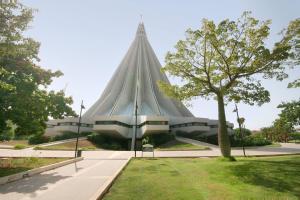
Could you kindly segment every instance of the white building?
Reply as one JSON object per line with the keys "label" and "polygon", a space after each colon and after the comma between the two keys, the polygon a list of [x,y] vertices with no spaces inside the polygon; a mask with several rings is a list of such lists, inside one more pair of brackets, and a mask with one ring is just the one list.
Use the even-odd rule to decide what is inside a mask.
{"label": "white building", "polygon": [[[199,133],[207,136],[217,134],[218,121],[205,118],[199,118],[194,116],[180,101],[169,98],[160,91],[157,82],[160,80],[169,82],[165,74],[160,71],[161,66],[147,38],[143,23],[140,23],[135,38],[124,58],[106,87],[100,98],[95,102],[93,106],[86,111],[82,117],[81,132],[91,131],[118,137],[129,138],[133,138],[135,131],[135,125],[137,124],[137,139],[146,135],[167,132],[172,132]],[[47,123],[48,127],[46,131],[46,135],[55,135],[70,131],[77,132],[78,118],[67,118],[62,120],[52,120]],[[233,123],[227,123],[229,130],[233,127]],[[136,122],[136,113],[137,115],[137,123]]]}

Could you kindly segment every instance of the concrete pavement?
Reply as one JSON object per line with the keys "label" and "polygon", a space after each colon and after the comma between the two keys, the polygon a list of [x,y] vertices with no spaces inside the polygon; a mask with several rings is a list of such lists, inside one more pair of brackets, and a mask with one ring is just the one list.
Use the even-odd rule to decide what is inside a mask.
{"label": "concrete pavement", "polygon": [[[72,139],[61,140],[52,142],[44,143],[36,145],[35,145],[32,147],[26,149],[35,149],[33,148],[37,146],[41,147],[45,147],[55,145],[66,143],[76,141],[77,139],[78,138],[70,138]],[[79,137],[78,140],[81,141],[81,140],[85,140],[88,138],[86,137]]]}
{"label": "concrete pavement", "polygon": [[[72,139],[61,140],[52,142],[44,143],[37,145],[31,146],[33,147],[25,148],[28,149],[35,149],[33,148],[37,146],[44,147],[54,145],[61,144],[69,142],[76,141],[76,138],[70,138]],[[13,149],[14,147],[14,145],[8,145],[0,144],[0,149]],[[81,140],[85,140],[88,138],[86,137],[81,137],[80,136],[79,141]]]}
{"label": "concrete pavement", "polygon": [[[62,200],[66,199],[79,200],[83,200],[96,199],[100,193],[104,191],[121,169],[126,165],[130,158],[134,156],[134,152],[130,151],[106,151],[84,151],[82,154],[84,160],[76,163],[68,165],[52,170],[27,178],[0,186],[0,199],[11,200]],[[40,150],[26,149],[22,150],[0,149],[0,157],[28,157],[32,156],[37,157],[74,157],[74,151],[56,151]],[[282,144],[282,147],[262,147],[246,149],[246,154],[259,156],[266,155],[300,154],[300,144]],[[210,146],[211,150],[191,151],[155,151],[155,157],[212,157],[221,155],[219,148],[216,146]],[[232,149],[232,155],[237,156],[243,155],[242,149]],[[206,145],[197,141],[185,140],[185,142],[190,142],[196,145]],[[152,152],[145,152],[143,157],[152,157]],[[141,153],[139,150],[136,155],[141,158]]]}
{"label": "concrete pavement", "polygon": [[[74,157],[74,151],[62,151],[40,150],[25,149],[23,150],[0,149],[0,157]],[[246,148],[246,155],[250,155],[254,156],[255,155],[259,156],[264,155],[272,155],[293,154],[300,153],[300,144],[292,144],[289,143],[285,144],[281,144],[281,147],[256,147]],[[211,150],[189,151],[155,151],[155,157],[212,157],[221,155],[219,148],[211,148],[210,146]],[[134,152],[130,151],[109,151],[99,150],[97,151],[83,151],[82,156],[86,158],[105,158],[109,155],[115,152],[119,152],[117,159],[126,159],[130,157],[134,156]],[[243,154],[242,149],[232,149],[232,156],[242,156]],[[152,153],[147,152],[143,155],[147,157],[152,156]],[[137,151],[137,157],[141,157],[141,151]]]}
{"label": "concrete pavement", "polygon": [[[115,152],[109,151],[106,155],[102,154],[102,157],[86,158],[82,161],[42,173],[38,175],[27,178],[0,186],[0,199],[11,200],[33,200],[37,199],[42,200],[65,200],[69,199],[76,200],[84,200],[95,199],[101,193],[101,189],[104,190],[106,185],[112,181],[118,171],[126,165],[128,161],[128,157],[122,156],[122,152]],[[119,159],[123,157],[125,159]]]}
{"label": "concrete pavement", "polygon": [[0,149],[13,149],[15,147],[11,145],[6,145],[0,144]]}

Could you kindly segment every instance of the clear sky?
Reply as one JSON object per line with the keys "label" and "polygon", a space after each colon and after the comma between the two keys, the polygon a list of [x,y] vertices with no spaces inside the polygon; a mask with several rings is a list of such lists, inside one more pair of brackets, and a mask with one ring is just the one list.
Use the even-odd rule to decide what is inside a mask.
{"label": "clear sky", "polygon": [[[72,96],[74,100],[73,108],[78,112],[82,98],[86,108],[90,107],[100,96],[105,87],[130,45],[134,38],[137,26],[140,21],[140,14],[142,14],[148,38],[154,50],[162,65],[167,51],[170,51],[179,39],[184,39],[184,33],[187,28],[198,28],[201,24],[201,19],[206,18],[211,19],[216,22],[228,18],[235,21],[244,11],[252,11],[253,16],[261,20],[272,19],[270,38],[267,45],[271,45],[280,38],[278,34],[287,25],[290,20],[300,17],[300,1],[296,0],[229,0],[225,1],[217,0],[128,0],[109,0],[105,1],[99,0],[20,0],[27,6],[38,9],[30,29],[26,34],[41,42],[40,57],[42,66],[49,69],[62,71],[64,76],[55,80],[50,88],[55,90],[66,89],[66,94]],[[287,83],[300,77],[300,70],[300,69],[289,70],[290,78],[282,82],[270,81],[263,81],[264,85],[271,92],[271,102],[260,107],[240,104],[240,115],[246,118],[246,128],[257,129],[271,124],[277,116],[280,110],[275,107],[281,102],[300,98],[300,89],[287,89]],[[213,100],[208,101],[199,98],[192,101],[192,106],[189,108],[195,116],[217,119],[217,103]],[[234,104],[228,104],[226,108],[227,120],[236,123],[236,115],[232,112]]]}

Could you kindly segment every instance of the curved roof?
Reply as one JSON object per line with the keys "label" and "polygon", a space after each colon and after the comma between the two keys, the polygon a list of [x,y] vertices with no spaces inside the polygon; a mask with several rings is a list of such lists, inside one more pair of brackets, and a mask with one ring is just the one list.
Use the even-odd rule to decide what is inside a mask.
{"label": "curved roof", "polygon": [[165,74],[160,71],[161,66],[149,42],[148,41],[143,23],[140,23],[137,30],[135,38],[130,47],[101,96],[87,112],[82,116],[85,118],[92,118],[98,115],[117,115],[134,116],[136,107],[137,104],[137,111],[138,115],[154,115],[174,117],[193,117],[190,111],[180,102],[170,98],[163,94],[159,89],[157,83],[160,80],[167,82],[169,82]]}

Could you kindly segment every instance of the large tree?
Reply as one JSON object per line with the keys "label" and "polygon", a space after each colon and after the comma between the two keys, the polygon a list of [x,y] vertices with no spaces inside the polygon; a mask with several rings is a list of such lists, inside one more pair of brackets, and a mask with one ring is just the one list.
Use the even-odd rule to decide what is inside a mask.
{"label": "large tree", "polygon": [[[287,45],[291,46],[290,53],[289,51],[290,55],[287,64],[289,64],[292,68],[297,67],[299,67],[300,63],[300,18],[299,18],[290,22],[287,28],[288,29],[283,30],[284,36],[282,41],[286,43]],[[300,99],[296,100],[295,100],[288,102],[284,102],[277,106],[282,109],[280,114],[279,115],[280,119],[287,122],[288,123],[293,127],[300,125]],[[300,88],[300,76],[299,78],[288,84],[288,88]]]}
{"label": "large tree", "polygon": [[293,127],[296,126],[300,125],[300,100],[296,101],[296,100],[289,102],[283,102],[277,107],[282,109],[280,115],[279,113],[280,118],[284,118],[287,121],[293,125]]}
{"label": "large tree", "polygon": [[186,32],[186,39],[178,41],[175,47],[176,51],[167,53],[166,58],[166,65],[161,69],[171,75],[182,79],[182,84],[176,85],[170,85],[164,82],[159,82],[160,88],[168,95],[185,101],[197,96],[216,99],[218,103],[218,117],[219,121],[218,136],[219,145],[223,156],[230,157],[231,153],[230,143],[226,124],[225,105],[228,101],[242,102],[252,105],[256,103],[259,105],[270,101],[270,94],[262,85],[258,75],[262,75],[264,79],[276,78],[280,81],[288,76],[284,72],[284,67],[282,63],[288,56],[289,44],[281,42],[276,43],[272,49],[266,46],[265,41],[269,35],[269,29],[270,21],[260,21],[252,17],[250,12],[245,12],[237,21],[233,21],[226,19],[217,24],[210,20],[204,19],[200,28],[196,30],[188,29]]}
{"label": "large tree", "polygon": [[76,113],[71,109],[72,97],[66,97],[63,91],[58,92],[50,91],[47,88],[51,83],[53,79],[62,75],[61,71],[54,71],[43,69],[39,64],[39,59],[38,55],[40,44],[31,38],[27,37],[23,35],[33,18],[33,14],[34,10],[26,7],[18,3],[2,3],[0,6],[0,91],[0,133],[6,129],[6,121],[10,120],[17,125],[16,134],[42,134],[46,126],[45,122],[50,117],[61,118],[65,116],[72,116]]}
{"label": "large tree", "polygon": [[[297,66],[298,68],[300,64],[300,18],[297,18],[289,23],[288,27],[281,32],[285,35],[284,36],[282,42],[286,43],[287,45],[291,46],[289,59],[287,63],[293,68]],[[299,78],[292,82],[288,85],[289,88],[293,88],[300,87],[300,76]]]}

